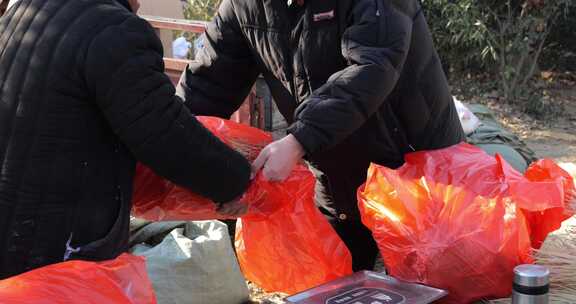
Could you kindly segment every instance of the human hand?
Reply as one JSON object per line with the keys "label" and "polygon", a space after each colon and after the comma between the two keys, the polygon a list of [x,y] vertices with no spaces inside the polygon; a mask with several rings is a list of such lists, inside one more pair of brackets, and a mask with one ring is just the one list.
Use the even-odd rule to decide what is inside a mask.
{"label": "human hand", "polygon": [[253,175],[256,175],[262,168],[263,175],[266,180],[280,182],[286,180],[295,166],[302,158],[305,154],[304,149],[294,136],[291,134],[283,138],[270,144],[263,149],[252,165]]}
{"label": "human hand", "polygon": [[226,203],[220,204],[219,205],[216,210],[218,214],[228,217],[231,217],[236,218],[241,217],[247,213],[248,211],[248,204],[239,199]]}

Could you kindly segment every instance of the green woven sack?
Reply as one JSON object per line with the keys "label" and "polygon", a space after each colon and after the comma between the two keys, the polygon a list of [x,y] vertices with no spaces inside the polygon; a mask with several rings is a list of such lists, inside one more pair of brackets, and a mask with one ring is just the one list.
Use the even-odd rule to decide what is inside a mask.
{"label": "green woven sack", "polygon": [[482,124],[473,133],[467,136],[467,142],[474,145],[478,146],[489,154],[494,155],[498,152],[509,164],[522,173],[527,169],[528,165],[537,160],[535,154],[522,140],[512,133],[504,128],[496,119],[493,113],[485,106],[477,104],[465,105],[481,120]]}

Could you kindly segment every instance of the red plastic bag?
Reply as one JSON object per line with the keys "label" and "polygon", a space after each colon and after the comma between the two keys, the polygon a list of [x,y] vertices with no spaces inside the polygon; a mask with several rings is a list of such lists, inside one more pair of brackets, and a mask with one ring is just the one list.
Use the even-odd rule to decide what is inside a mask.
{"label": "red plastic bag", "polygon": [[525,177],[513,169],[498,156],[494,158],[466,143],[449,148],[436,151],[414,153],[406,156],[406,165],[395,171],[375,164],[370,167],[366,184],[359,189],[359,204],[363,221],[372,231],[381,251],[387,270],[396,278],[449,290],[450,295],[446,303],[468,303],[485,298],[496,298],[507,297],[511,291],[514,267],[519,264],[532,262],[531,244],[540,245],[546,235],[559,227],[562,221],[574,214],[565,207],[574,188],[570,177],[550,161],[539,162],[530,167]]}
{"label": "red plastic bag", "polygon": [[[138,164],[135,174],[132,213],[137,217],[152,221],[205,220],[222,218],[216,211],[216,205],[208,199],[181,188],[158,175],[142,164]],[[249,160],[253,161],[264,147],[272,141],[271,135],[263,131],[230,121],[212,117],[198,117],[199,121],[209,130],[225,143],[241,153]],[[248,191],[257,192],[258,185],[253,185]],[[255,209],[260,206],[253,201],[251,207]]]}
{"label": "red plastic bag", "polygon": [[149,168],[139,163],[137,166],[134,183],[132,214],[137,217],[151,221],[209,220],[221,217],[216,211],[216,205],[210,200],[181,188],[169,181],[156,174]]}
{"label": "red plastic bag", "polygon": [[144,258],[124,254],[114,260],[102,262],[72,261],[51,265],[28,272],[21,275],[0,281],[0,302],[14,304],[67,304],[72,303],[95,304],[156,304],[156,298],[150,281],[147,275]]}
{"label": "red plastic bag", "polygon": [[314,203],[314,195],[315,179],[310,171],[303,166],[298,166],[285,183],[264,183],[265,192],[275,194],[277,202],[281,202],[281,208],[269,213],[249,214],[238,221],[236,232],[236,240],[235,244],[238,258],[243,272],[247,279],[268,291],[292,294],[323,284],[327,282],[352,273],[351,263],[351,256],[347,248],[335,232],[324,216],[319,212]]}
{"label": "red plastic bag", "polygon": [[535,183],[514,191],[521,194],[520,197],[529,197],[535,202],[541,202],[544,206],[535,206],[527,203],[520,205],[530,224],[532,247],[536,249],[540,249],[548,234],[560,228],[562,222],[571,216],[575,206],[570,206],[571,200],[576,196],[574,180],[570,174],[561,168],[551,160],[544,159],[534,163],[530,166],[525,174],[526,178],[529,182],[539,182],[535,184],[545,185],[547,184],[555,189],[548,191],[538,191],[538,187],[532,187]]}
{"label": "red plastic bag", "polygon": [[[248,213],[238,223],[236,239],[236,247],[240,265],[246,277],[267,291],[274,292],[295,293],[352,273],[351,256],[347,248],[326,219],[315,206],[314,201],[315,178],[305,166],[299,165],[285,182],[280,183],[268,182],[259,174],[242,198],[249,206]],[[159,176],[140,164],[136,172],[133,215],[150,220],[201,220],[223,218],[215,212],[216,206],[209,200],[177,186]],[[251,160],[255,159],[259,153],[272,139],[270,135],[255,128],[216,118],[200,117],[200,121],[219,138]]]}

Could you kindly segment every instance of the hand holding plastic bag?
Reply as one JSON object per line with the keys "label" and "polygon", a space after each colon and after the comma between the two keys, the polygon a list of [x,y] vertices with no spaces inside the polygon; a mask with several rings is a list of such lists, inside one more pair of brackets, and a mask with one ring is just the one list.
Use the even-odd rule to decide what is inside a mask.
{"label": "hand holding plastic bag", "polygon": [[387,270],[395,277],[412,282],[422,283],[451,291],[447,303],[468,303],[485,298],[498,298],[507,297],[511,291],[514,266],[532,262],[531,252],[532,246],[539,246],[546,236],[574,213],[565,207],[574,190],[573,182],[567,173],[549,161],[542,161],[531,166],[524,177],[513,169],[499,157],[491,157],[478,148],[465,144],[437,151],[413,153],[407,156],[405,165],[398,170],[372,165],[369,171],[367,183],[359,189],[359,204],[363,221],[372,231],[381,251]]}
{"label": "hand holding plastic bag", "polygon": [[0,302],[14,304],[67,304],[71,303],[94,304],[108,303],[113,304],[156,304],[156,298],[150,281],[147,275],[145,262],[144,258],[124,254],[114,260],[102,262],[72,261],[56,264],[37,269],[11,278],[0,281]]}
{"label": "hand holding plastic bag", "polygon": [[261,171],[266,180],[281,182],[285,180],[290,174],[296,165],[301,162],[302,158],[305,156],[305,152],[302,146],[294,136],[290,134],[281,139],[274,142],[265,147],[257,158],[252,164],[253,172],[257,172]]}
{"label": "hand holding plastic bag", "polygon": [[[132,213],[137,217],[152,221],[181,221],[223,219],[230,218],[217,212],[217,205],[212,201],[178,186],[171,182],[159,176],[146,166],[138,164],[136,170],[134,183],[133,204]],[[258,129],[214,117],[197,117],[204,126],[225,143],[242,154],[250,161],[255,160],[262,149],[272,141],[271,135]],[[241,201],[249,203],[249,213],[258,213],[258,208],[273,209],[274,200],[267,200],[266,207],[262,205],[263,200],[253,200],[242,198]],[[262,188],[261,183],[265,182],[262,178],[258,178],[247,191],[246,196],[262,198],[266,193],[259,193]]]}
{"label": "hand holding plastic bag", "polygon": [[[219,219],[230,219],[234,218],[218,212],[218,206],[210,200],[178,186],[159,176],[150,169],[138,163],[135,177],[132,212],[134,216],[151,221],[193,221]],[[260,173],[255,178],[247,191],[239,200],[248,205],[247,215],[252,217],[273,212],[281,207],[284,201],[279,195],[278,189],[282,189],[291,182],[277,183],[267,181]],[[301,178],[303,176],[293,173],[289,180]]]}
{"label": "hand holding plastic bag", "polygon": [[[310,171],[302,165],[298,165],[284,182],[271,182],[264,178],[262,173],[258,174],[240,201],[248,203],[248,212],[238,223],[236,238],[236,249],[241,268],[247,278],[267,291],[274,292],[295,293],[352,273],[351,256],[345,245],[325,218],[315,206],[314,201],[315,179]],[[177,186],[158,176],[148,168],[139,165],[136,171],[133,212],[135,216],[154,221],[165,220],[197,220],[220,219],[224,217],[216,211],[216,205],[209,200]],[[272,141],[271,136],[263,131],[247,126],[216,118],[200,117],[200,121],[225,143],[240,152],[250,160],[254,160],[265,146]]]}

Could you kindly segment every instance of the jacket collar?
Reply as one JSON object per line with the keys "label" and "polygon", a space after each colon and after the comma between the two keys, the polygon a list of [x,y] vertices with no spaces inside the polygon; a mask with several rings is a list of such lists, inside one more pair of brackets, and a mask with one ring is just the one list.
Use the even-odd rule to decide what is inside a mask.
{"label": "jacket collar", "polygon": [[117,2],[123,6],[127,9],[132,12],[132,9],[128,1],[126,0],[116,0],[116,2]]}

